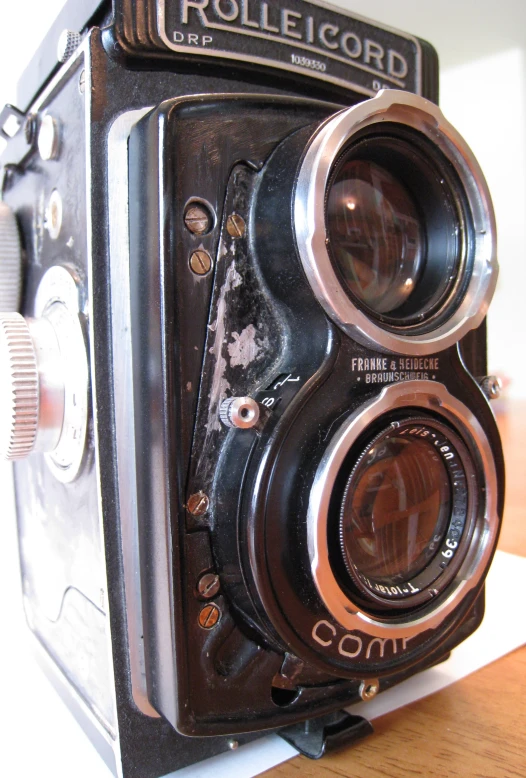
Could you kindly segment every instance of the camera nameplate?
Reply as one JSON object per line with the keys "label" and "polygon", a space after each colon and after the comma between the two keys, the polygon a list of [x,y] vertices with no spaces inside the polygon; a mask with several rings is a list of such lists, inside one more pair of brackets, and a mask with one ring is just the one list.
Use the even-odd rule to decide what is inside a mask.
{"label": "camera nameplate", "polygon": [[[443,384],[430,381],[409,381],[384,388],[378,397],[368,402],[345,421],[333,437],[320,463],[312,487],[307,520],[308,543],[312,574],[319,594],[329,612],[342,627],[351,631],[356,630],[376,638],[411,638],[429,629],[435,629],[443,623],[470,591],[476,589],[490,561],[499,527],[497,508],[497,480],[496,469],[489,441],[478,420],[464,404],[452,396]],[[349,450],[360,435],[374,421],[390,410],[415,407],[439,413],[461,430],[464,435],[475,444],[484,476],[486,502],[483,516],[479,517],[474,533],[474,538],[447,597],[419,617],[386,621],[367,613],[357,605],[351,602],[339,585],[331,568],[327,538],[327,526],[330,501],[337,475]]]}
{"label": "camera nameplate", "polygon": [[[208,1],[172,3],[167,0],[157,0],[158,34],[168,48],[180,54],[228,59],[296,72],[372,96],[381,88],[394,87],[421,94],[421,45],[415,37],[369,21],[345,10],[312,0],[288,0],[276,8],[260,2],[233,2],[226,12]],[[347,26],[342,30],[342,19],[346,18]],[[298,55],[297,51],[306,53],[307,57]]]}

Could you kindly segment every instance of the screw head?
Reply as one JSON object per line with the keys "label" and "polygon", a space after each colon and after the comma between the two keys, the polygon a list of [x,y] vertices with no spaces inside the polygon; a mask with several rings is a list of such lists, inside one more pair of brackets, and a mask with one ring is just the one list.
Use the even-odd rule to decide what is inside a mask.
{"label": "screw head", "polygon": [[360,696],[363,701],[370,701],[376,696],[380,689],[380,684],[378,679],[373,679],[368,681],[363,681],[360,685],[359,692]]}
{"label": "screw head", "polygon": [[239,742],[235,740],[229,740],[228,742],[228,746],[230,750],[237,750],[237,749],[239,746]]}
{"label": "screw head", "polygon": [[209,509],[209,498],[204,492],[200,491],[190,496],[187,502],[187,508],[190,514],[194,516],[203,516]]}
{"label": "screw head", "polygon": [[209,272],[212,266],[212,260],[209,254],[204,249],[200,249],[191,253],[190,262],[190,268],[196,275],[203,276]]}
{"label": "screw head", "polygon": [[38,147],[40,156],[45,162],[57,158],[59,149],[59,135],[58,124],[54,118],[47,113],[41,121],[38,137]]}
{"label": "screw head", "polygon": [[205,234],[210,230],[212,223],[212,219],[209,211],[205,206],[197,203],[194,203],[189,205],[185,213],[184,218],[185,226],[192,234],[199,235]]}
{"label": "screw head", "polygon": [[219,592],[220,586],[220,581],[219,576],[215,573],[207,573],[200,577],[197,586],[197,590],[200,596],[209,599],[215,596]]}
{"label": "screw head", "polygon": [[228,216],[226,225],[227,231],[230,236],[234,238],[241,238],[245,234],[246,226],[245,222],[242,216],[236,213],[233,213]]}
{"label": "screw head", "polygon": [[221,615],[220,609],[213,602],[208,604],[204,605],[199,614],[199,625],[204,629],[211,629],[216,626],[220,619]]}

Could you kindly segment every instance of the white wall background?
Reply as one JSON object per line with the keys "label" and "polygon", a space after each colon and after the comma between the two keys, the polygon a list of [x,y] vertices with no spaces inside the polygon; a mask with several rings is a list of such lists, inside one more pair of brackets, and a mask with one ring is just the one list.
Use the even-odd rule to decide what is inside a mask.
{"label": "white wall background", "polygon": [[[334,4],[412,33],[430,41],[438,51],[441,63],[441,105],[446,115],[467,139],[481,163],[494,198],[499,234],[500,281],[489,317],[489,369],[509,378],[508,395],[526,398],[526,297],[526,151],[526,0],[443,0],[432,2],[426,0],[333,0]],[[22,19],[19,3],[1,0],[0,53],[0,104],[16,101],[16,81],[49,25],[63,5],[63,0],[25,0]]]}

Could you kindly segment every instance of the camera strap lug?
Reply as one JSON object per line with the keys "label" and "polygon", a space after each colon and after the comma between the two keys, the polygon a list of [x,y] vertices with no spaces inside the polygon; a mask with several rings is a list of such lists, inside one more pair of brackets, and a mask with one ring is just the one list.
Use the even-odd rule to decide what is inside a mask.
{"label": "camera strap lug", "polygon": [[6,104],[0,113],[0,136],[8,141],[18,133],[24,126],[26,118],[25,114],[14,106],[10,104]]}
{"label": "camera strap lug", "polygon": [[369,735],[374,731],[371,723],[363,717],[349,714],[344,711],[337,712],[280,729],[277,734],[294,747],[303,755],[312,759],[318,759],[327,753],[351,745]]}

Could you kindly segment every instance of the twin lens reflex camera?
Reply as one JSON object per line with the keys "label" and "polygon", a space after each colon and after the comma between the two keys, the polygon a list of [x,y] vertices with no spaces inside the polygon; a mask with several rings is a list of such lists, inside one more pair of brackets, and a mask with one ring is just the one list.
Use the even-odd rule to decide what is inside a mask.
{"label": "twin lens reflex camera", "polygon": [[1,451],[14,467],[24,604],[39,660],[116,775],[154,778],[274,731],[312,758],[369,732],[368,722],[343,710],[440,661],[481,623],[484,607],[484,578],[496,545],[503,503],[503,462],[497,428],[487,399],[497,387],[487,375],[485,317],[496,282],[495,221],[486,183],[471,150],[438,110],[438,65],[435,51],[424,41],[311,0],[70,0],[20,81],[18,105],[3,108],[0,131],[7,142],[1,159],[0,266]]}

